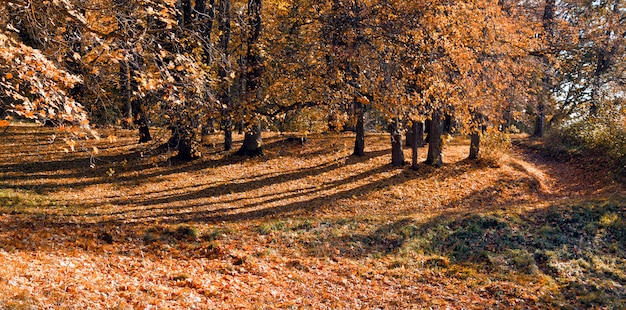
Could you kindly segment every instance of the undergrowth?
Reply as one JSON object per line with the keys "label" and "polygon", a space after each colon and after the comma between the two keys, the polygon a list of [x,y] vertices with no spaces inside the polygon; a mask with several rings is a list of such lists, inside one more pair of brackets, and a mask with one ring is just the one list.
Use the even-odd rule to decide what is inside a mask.
{"label": "undergrowth", "polygon": [[546,148],[550,153],[554,154],[558,157],[566,157],[579,155],[581,157],[595,159],[596,163],[605,166],[610,165],[616,179],[626,182],[626,131],[623,118],[615,117],[591,117],[584,120],[555,128],[551,131],[546,140]]}
{"label": "undergrowth", "polygon": [[492,279],[504,279],[516,282],[531,282],[539,279],[554,284],[558,291],[541,297],[546,305],[567,308],[579,308],[598,307],[623,308],[626,294],[626,250],[623,246],[626,242],[626,204],[622,201],[607,202],[588,202],[572,206],[554,206],[525,213],[497,212],[459,216],[440,216],[426,222],[418,222],[408,217],[390,221],[379,218],[319,220],[306,219],[288,224],[283,221],[261,224],[285,238],[296,238],[308,255],[333,257],[340,256],[356,259],[366,257],[389,260],[388,268],[425,268],[452,273],[462,279],[477,277],[482,273]]}

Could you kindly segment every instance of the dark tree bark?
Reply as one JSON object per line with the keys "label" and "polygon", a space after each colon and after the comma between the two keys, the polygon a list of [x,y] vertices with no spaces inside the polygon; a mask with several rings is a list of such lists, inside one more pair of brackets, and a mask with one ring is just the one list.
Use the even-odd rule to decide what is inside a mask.
{"label": "dark tree bark", "polygon": [[227,125],[230,127],[225,127],[223,131],[224,131],[224,142],[223,147],[224,145],[224,151],[228,151],[232,150],[233,146],[232,128],[231,130],[232,125]]}
{"label": "dark tree bark", "polygon": [[219,92],[219,96],[222,106],[222,129],[224,133],[224,151],[230,151],[233,147],[232,132],[233,122],[230,114],[231,106],[231,82],[227,79],[232,70],[230,62],[230,55],[229,48],[231,33],[231,0],[221,0],[218,9],[218,30],[220,34],[218,44],[218,46],[221,56],[218,73],[220,79]]}
{"label": "dark tree bark", "polygon": [[[533,137],[543,137],[544,133],[545,120],[546,100],[550,95],[550,91],[549,82],[547,77],[543,77],[541,82],[543,89],[537,104],[537,112]],[[546,41],[550,45],[552,45],[554,36],[554,24],[556,0],[546,0],[542,20],[543,27],[546,35],[547,36]],[[548,65],[547,55],[542,55],[542,61],[546,67]]]}
{"label": "dark tree bark", "polygon": [[[412,162],[411,167],[414,171],[418,169],[418,151],[420,144],[423,144],[423,126],[423,122],[413,121],[411,129],[414,133],[412,137],[413,141],[411,142],[412,156]],[[422,134],[418,134],[421,132]]]}
{"label": "dark tree bark", "polygon": [[415,135],[413,130],[413,126],[411,126],[411,127],[407,129],[405,136],[405,146],[410,147],[414,146],[413,145],[414,137]]}
{"label": "dark tree bark", "polygon": [[[247,40],[246,65],[245,78],[246,76],[245,95],[248,100],[248,104],[252,104],[256,103],[260,100],[261,76],[263,71],[262,60],[259,49],[258,44],[262,28],[261,9],[261,0],[248,0],[248,17],[250,30],[250,34]],[[247,130],[244,137],[244,143],[237,153],[238,155],[253,156],[263,155],[262,149],[261,126],[259,121],[254,125],[251,130]]]}
{"label": "dark tree bark", "polygon": [[131,94],[132,90],[130,84],[131,77],[130,72],[130,67],[127,61],[120,61],[119,66],[119,74],[120,94],[122,99],[123,123],[124,127],[128,128],[132,128],[132,122],[133,116],[132,109]]}
{"label": "dark tree bark", "polygon": [[474,160],[478,159],[479,155],[480,147],[480,135],[479,131],[474,133],[470,134],[470,152],[468,158],[468,159],[473,160]]}
{"label": "dark tree bark", "polygon": [[422,122],[413,121],[411,127],[407,130],[406,135],[406,146],[410,147],[414,146],[414,141],[418,141],[417,147],[422,147],[425,145],[424,138],[424,123]]}
{"label": "dark tree bark", "polygon": [[402,145],[402,137],[399,124],[399,120],[396,118],[390,125],[390,130],[392,150],[392,165],[395,167],[403,166],[405,162],[404,161],[404,155]]}
{"label": "dark tree bark", "polygon": [[438,110],[433,111],[432,118],[430,123],[429,138],[429,145],[427,157],[426,164],[439,167],[443,164],[442,159],[442,153],[443,143],[442,139],[443,131],[443,125],[442,114],[441,110],[437,109]]}
{"label": "dark tree bark", "polygon": [[365,154],[364,150],[365,142],[365,130],[364,126],[365,120],[365,107],[362,103],[355,99],[355,110],[357,117],[356,128],[356,134],[354,150],[353,155],[358,156],[364,156]]}
{"label": "dark tree bark", "polygon": [[470,150],[469,154],[468,159],[475,160],[479,158],[480,147],[481,137],[485,131],[486,127],[486,119],[483,114],[478,112],[473,112],[472,117],[476,127],[470,135]]}
{"label": "dark tree bark", "polygon": [[144,111],[140,100],[135,98],[132,102],[132,109],[135,117],[134,122],[138,128],[139,134],[139,143],[145,143],[151,141],[152,139],[149,128],[149,122],[147,117]]}
{"label": "dark tree bark", "polygon": [[[132,125],[137,127],[139,135],[139,143],[145,143],[151,141],[152,139],[149,128],[149,120],[147,115],[144,110],[142,99],[134,97],[130,101],[132,120]],[[141,63],[141,59],[139,55],[133,53],[128,64],[129,72],[130,85],[131,92],[139,89],[139,84],[135,77],[140,68]]]}
{"label": "dark tree bark", "polygon": [[194,132],[186,126],[179,126],[175,129],[178,132],[174,135],[178,138],[178,143],[177,148],[178,152],[177,157],[178,159],[186,161],[198,159],[202,156],[200,151],[198,143],[195,138]]}
{"label": "dark tree bark", "polygon": [[236,154],[242,156],[247,156],[251,157],[256,156],[263,156],[262,141],[261,128],[260,124],[251,130],[246,131],[242,147],[238,150]]}

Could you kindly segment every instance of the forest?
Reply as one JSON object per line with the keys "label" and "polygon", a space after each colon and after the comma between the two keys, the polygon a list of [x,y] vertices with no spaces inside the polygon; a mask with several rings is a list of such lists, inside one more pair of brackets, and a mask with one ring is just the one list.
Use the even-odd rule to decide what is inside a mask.
{"label": "forest", "polygon": [[0,265],[0,309],[277,308],[623,308],[626,304],[626,87],[626,2],[613,0],[0,0]]}

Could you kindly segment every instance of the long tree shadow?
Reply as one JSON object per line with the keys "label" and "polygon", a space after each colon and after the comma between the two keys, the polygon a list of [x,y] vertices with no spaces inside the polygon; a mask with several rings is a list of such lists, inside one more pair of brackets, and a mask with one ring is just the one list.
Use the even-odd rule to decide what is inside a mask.
{"label": "long tree shadow", "polygon": [[241,193],[251,191],[273,185],[304,179],[310,176],[314,176],[325,173],[372,158],[384,155],[387,151],[381,151],[377,152],[371,152],[362,158],[358,158],[348,157],[345,161],[339,160],[324,163],[314,167],[300,169],[292,172],[273,175],[263,178],[257,178],[250,180],[240,181],[212,186],[193,191],[188,191],[183,194],[175,194],[164,197],[151,198],[145,199],[134,199],[122,198],[109,200],[108,203],[115,204],[126,204],[131,203],[144,206],[167,204],[176,202],[192,200],[198,198],[218,197],[227,194]]}

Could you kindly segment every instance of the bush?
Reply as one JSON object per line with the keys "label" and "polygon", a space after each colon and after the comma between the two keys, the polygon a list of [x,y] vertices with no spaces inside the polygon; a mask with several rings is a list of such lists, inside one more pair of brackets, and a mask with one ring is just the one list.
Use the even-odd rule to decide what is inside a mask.
{"label": "bush", "polygon": [[488,160],[497,160],[502,157],[503,152],[509,150],[512,144],[511,139],[508,133],[502,132],[494,129],[486,131],[482,136],[481,141],[481,158]]}
{"label": "bush", "polygon": [[589,117],[579,121],[557,127],[553,129],[547,139],[547,143],[553,146],[557,146],[564,147],[575,153],[584,154],[591,154],[600,161],[607,160],[613,165],[612,169],[617,177],[626,175],[626,129],[624,126],[624,118],[619,116],[604,115],[600,115],[595,117]]}

